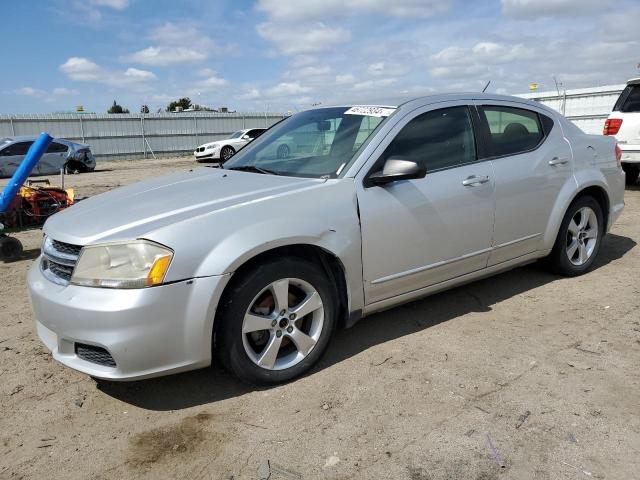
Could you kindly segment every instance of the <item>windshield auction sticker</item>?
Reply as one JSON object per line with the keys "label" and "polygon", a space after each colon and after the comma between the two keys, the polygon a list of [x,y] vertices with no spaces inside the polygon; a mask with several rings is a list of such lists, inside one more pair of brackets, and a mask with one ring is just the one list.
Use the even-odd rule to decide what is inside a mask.
{"label": "windshield auction sticker", "polygon": [[345,112],[345,114],[358,115],[370,116],[377,117],[386,117],[392,114],[395,110],[395,108],[384,107],[374,106],[353,106]]}

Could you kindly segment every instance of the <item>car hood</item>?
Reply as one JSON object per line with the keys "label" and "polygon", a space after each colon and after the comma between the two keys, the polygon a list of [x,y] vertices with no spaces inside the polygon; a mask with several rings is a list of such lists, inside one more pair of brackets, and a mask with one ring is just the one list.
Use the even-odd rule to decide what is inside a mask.
{"label": "car hood", "polygon": [[155,230],[195,217],[242,206],[323,184],[326,180],[280,176],[207,168],[199,168],[185,172],[147,180],[83,200],[49,218],[44,228],[46,234],[59,241],[79,245],[143,238],[148,236]]}
{"label": "car hood", "polygon": [[198,148],[213,146],[223,146],[223,145],[233,141],[234,139],[225,139],[223,140],[215,141],[204,144],[199,146]]}

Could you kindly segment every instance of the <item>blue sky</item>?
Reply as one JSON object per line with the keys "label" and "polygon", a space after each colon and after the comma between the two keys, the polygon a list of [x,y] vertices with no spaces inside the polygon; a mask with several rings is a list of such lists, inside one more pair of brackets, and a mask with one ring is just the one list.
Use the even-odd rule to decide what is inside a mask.
{"label": "blue sky", "polygon": [[5,48],[5,67],[0,78],[0,113],[41,113],[72,110],[82,104],[87,111],[104,112],[114,100],[136,112],[144,102],[154,111],[181,96],[189,96],[194,102],[213,107],[225,106],[242,111],[299,110],[315,103],[354,102],[369,99],[415,96],[436,91],[479,90],[491,79],[490,91],[501,93],[526,93],[530,81],[539,83],[541,89],[554,89],[554,76],[567,88],[620,83],[640,74],[640,6],[637,1],[575,0],[266,0],[253,1],[201,0],[31,0],[4,4],[1,40]]}

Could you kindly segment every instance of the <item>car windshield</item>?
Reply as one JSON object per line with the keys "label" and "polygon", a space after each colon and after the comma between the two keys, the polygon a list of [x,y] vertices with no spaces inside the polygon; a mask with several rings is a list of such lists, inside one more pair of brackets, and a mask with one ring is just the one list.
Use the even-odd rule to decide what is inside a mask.
{"label": "car windshield", "polygon": [[232,159],[225,163],[224,168],[282,175],[318,178],[336,178],[364,143],[394,109],[393,107],[330,107],[310,110],[298,113],[274,126],[237,153]]}
{"label": "car windshield", "polygon": [[228,138],[232,139],[239,138],[243,135],[244,131],[238,131],[236,132],[235,132]]}

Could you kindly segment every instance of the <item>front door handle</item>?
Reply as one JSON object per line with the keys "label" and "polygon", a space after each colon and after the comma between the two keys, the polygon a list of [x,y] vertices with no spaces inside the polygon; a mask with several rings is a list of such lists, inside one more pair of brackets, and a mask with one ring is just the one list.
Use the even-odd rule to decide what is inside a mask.
{"label": "front door handle", "polygon": [[471,175],[462,182],[463,187],[464,186],[474,186],[486,183],[490,180],[488,176],[481,176]]}
{"label": "front door handle", "polygon": [[547,163],[552,166],[561,165],[568,163],[568,159],[564,158],[554,157]]}

